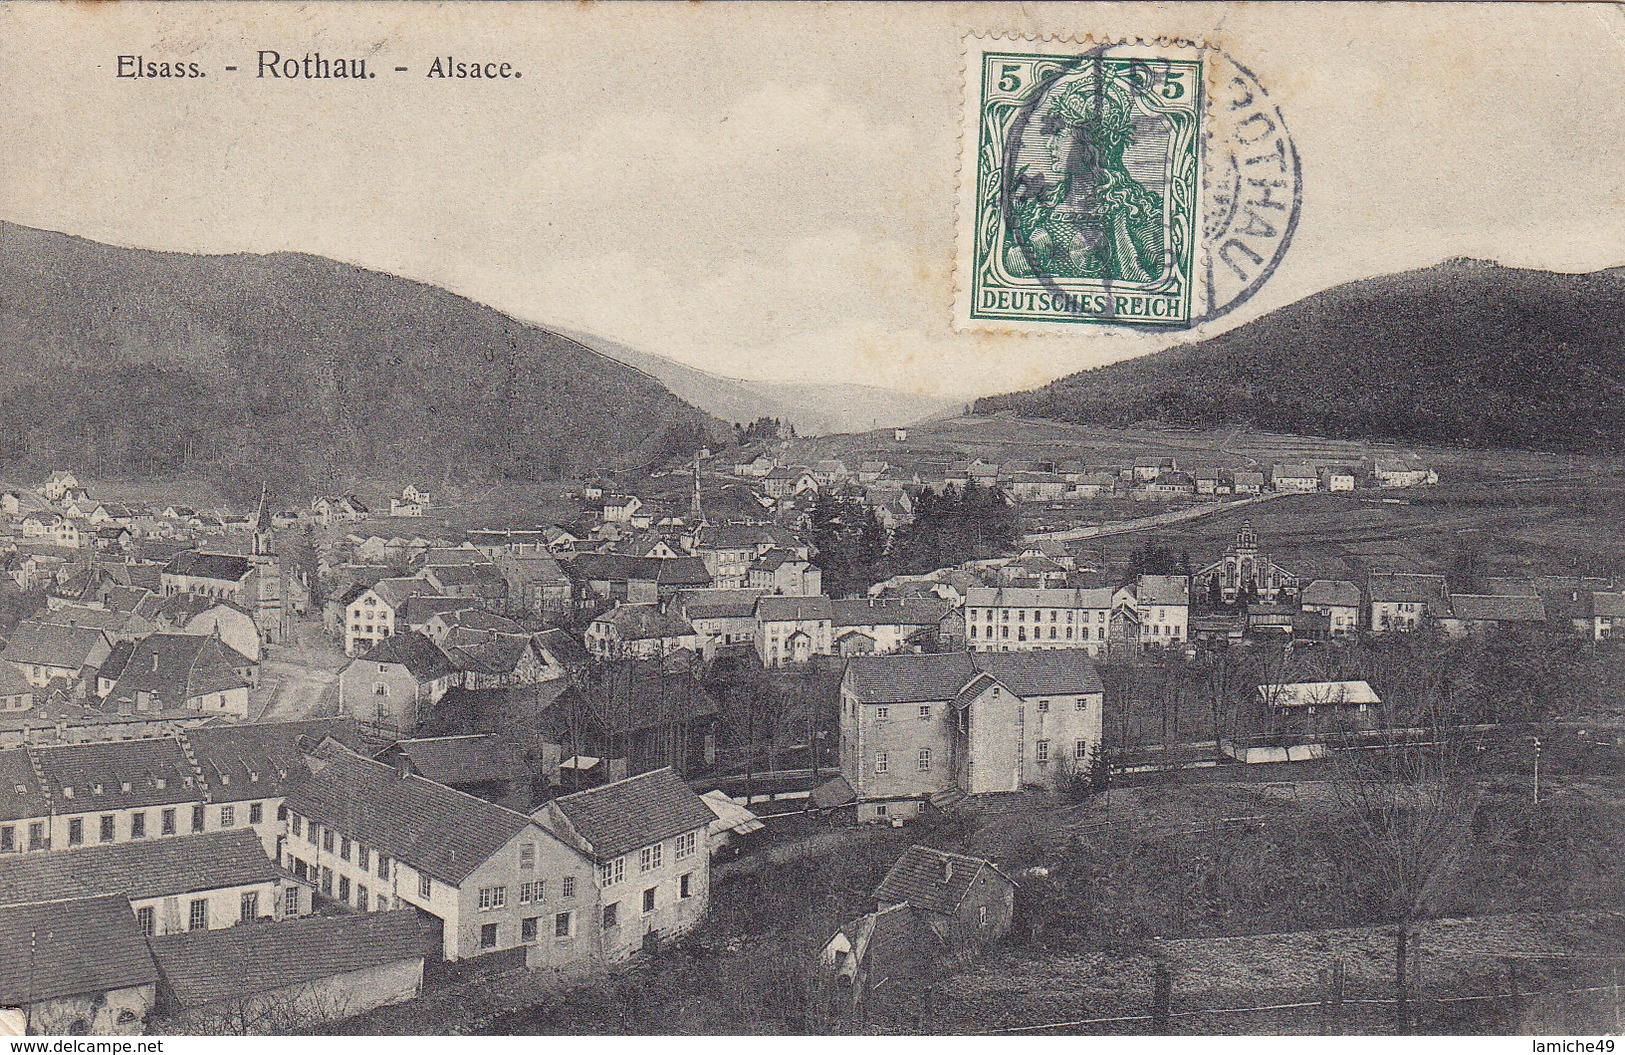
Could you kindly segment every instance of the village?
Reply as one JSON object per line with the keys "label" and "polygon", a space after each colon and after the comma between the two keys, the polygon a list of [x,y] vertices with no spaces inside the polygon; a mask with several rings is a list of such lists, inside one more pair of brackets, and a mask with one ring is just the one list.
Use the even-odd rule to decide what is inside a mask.
{"label": "village", "polygon": [[[1054,847],[1151,780],[1194,782],[1178,809],[1215,794],[1213,781],[1326,780],[1337,752],[1386,749],[1438,721],[1408,670],[1476,665],[1483,691],[1463,696],[1452,720],[1489,744],[1502,779],[1525,770],[1518,739],[1535,723],[1576,717],[1547,699],[1514,709],[1482,642],[1530,652],[1585,649],[1608,664],[1625,597],[1612,575],[1422,568],[1413,560],[1295,560],[1254,524],[1297,501],[1393,502],[1440,487],[1441,473],[1413,456],[1188,467],[1175,457],[992,460],[919,447],[901,427],[860,457],[795,460],[793,444],[753,438],[634,474],[601,473],[562,489],[545,521],[494,525],[411,480],[380,503],[350,493],[280,497],[235,510],[106,501],[68,469],[0,494],[0,638],[0,946],[28,950],[27,965],[0,972],[0,1000],[38,1033],[325,1031],[344,1021],[388,1032],[389,1016],[477,986],[519,987],[504,1015],[524,1017],[583,979],[659,970],[674,948],[690,956],[760,876],[839,845],[867,868],[863,889],[827,899],[840,917],[797,934],[789,972],[804,980],[793,1029],[885,1022],[888,990],[976,965],[1055,910],[1034,908],[1037,889],[1054,887]],[[1181,533],[1210,518],[1228,534],[1221,545],[1181,545]],[[1583,743],[1610,752],[1619,740],[1592,721]],[[1151,1024],[1167,1030],[1169,1010],[1156,990]],[[96,971],[72,970],[96,947]]]}

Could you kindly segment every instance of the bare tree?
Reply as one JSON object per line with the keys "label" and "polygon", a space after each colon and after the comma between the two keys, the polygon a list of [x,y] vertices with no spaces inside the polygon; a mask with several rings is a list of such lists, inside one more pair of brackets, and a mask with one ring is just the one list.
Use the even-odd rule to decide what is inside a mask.
{"label": "bare tree", "polygon": [[1331,791],[1339,814],[1332,828],[1378,881],[1386,908],[1397,923],[1395,954],[1396,1021],[1401,1033],[1411,1025],[1406,967],[1412,921],[1428,916],[1457,875],[1468,844],[1480,794],[1463,738],[1444,701],[1427,696],[1406,709],[1410,716],[1422,719],[1386,744],[1358,741],[1346,733],[1331,736]]}

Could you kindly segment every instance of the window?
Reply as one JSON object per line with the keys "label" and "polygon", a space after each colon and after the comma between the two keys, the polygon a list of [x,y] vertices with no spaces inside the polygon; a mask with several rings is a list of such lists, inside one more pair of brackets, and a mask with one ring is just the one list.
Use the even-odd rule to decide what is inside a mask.
{"label": "window", "polygon": [[69,821],[68,830],[68,844],[71,846],[77,846],[83,844],[83,821],[79,818],[74,818]]}
{"label": "window", "polygon": [[15,831],[14,826],[7,825],[0,828],[0,852],[6,853],[14,852],[16,848]]}
{"label": "window", "polygon": [[314,846],[318,845],[319,839],[319,825],[316,821],[311,821],[308,826],[306,837],[310,845]]}
{"label": "window", "polygon": [[555,929],[554,933],[556,938],[567,938],[571,937],[573,926],[573,912],[561,912],[555,916]]}
{"label": "window", "polygon": [[321,844],[324,851],[329,852],[333,852],[335,847],[335,834],[331,828],[323,829]]}
{"label": "window", "polygon": [[388,879],[390,870],[389,861],[386,855],[379,853],[377,860],[377,873],[380,878]]}
{"label": "window", "polygon": [[978,907],[978,925],[985,928],[988,924],[988,908],[985,904]]}
{"label": "window", "polygon": [[257,802],[249,804],[248,824],[260,824],[263,820],[263,804]]}
{"label": "window", "polygon": [[931,768],[932,758],[932,753],[930,748],[920,748],[917,755],[917,767],[920,772],[929,772]]}
{"label": "window", "polygon": [[686,899],[692,897],[692,873],[684,873],[680,878],[680,897]]}
{"label": "window", "polygon": [[642,910],[645,915],[651,913],[655,910],[656,902],[656,888],[652,887],[644,890],[642,897]]}
{"label": "window", "polygon": [[347,903],[350,901],[351,881],[348,877],[340,876],[338,887],[338,899]]}
{"label": "window", "polygon": [[1041,713],[1048,713],[1050,700],[1045,699],[1041,699],[1037,701],[1037,710]]}
{"label": "window", "polygon": [[482,925],[480,933],[480,948],[493,948],[497,945],[498,939],[498,925],[494,923]]}
{"label": "window", "polygon": [[875,771],[879,774],[884,774],[889,772],[889,760],[887,751],[877,751],[875,757]]}
{"label": "window", "polygon": [[47,848],[47,842],[44,822],[31,822],[29,826],[29,846],[31,850],[41,850]]}
{"label": "window", "polygon": [[300,888],[296,885],[289,885],[284,892],[284,915],[290,917],[298,915],[299,911]]}
{"label": "window", "polygon": [[345,836],[340,838],[339,843],[339,853],[340,859],[347,862],[351,860],[351,841],[349,837]]}
{"label": "window", "polygon": [[420,897],[427,900],[431,898],[432,890],[432,880],[428,875],[419,874],[419,887],[418,892]]}
{"label": "window", "polygon": [[886,817],[888,813],[888,809],[887,805],[882,803],[875,806],[875,816],[878,818],[882,818]]}
{"label": "window", "polygon": [[144,812],[134,812],[130,818],[130,838],[135,839],[144,838],[146,834],[146,816]]}
{"label": "window", "polygon": [[619,857],[604,863],[600,867],[600,885],[606,887],[616,884],[624,878],[624,869],[625,861],[624,857]]}
{"label": "window", "polygon": [[1074,749],[1074,759],[1081,762],[1088,760],[1088,741],[1083,739],[1075,740]]}
{"label": "window", "polygon": [[370,852],[366,847],[362,846],[358,843],[356,848],[357,864],[362,871],[368,870],[370,866]]}
{"label": "window", "polygon": [[663,845],[658,843],[644,848],[640,852],[640,871],[644,873],[661,868]]}
{"label": "window", "polygon": [[691,831],[680,835],[676,839],[676,845],[675,856],[677,860],[684,860],[692,856],[696,852],[698,831]]}
{"label": "window", "polygon": [[149,905],[136,909],[136,917],[139,931],[142,935],[150,937],[155,934],[155,915],[154,908]]}
{"label": "window", "polygon": [[521,942],[530,943],[537,941],[539,917],[528,917],[521,920]]}
{"label": "window", "polygon": [[188,930],[203,930],[208,928],[209,912],[209,904],[207,899],[195,899],[190,902],[188,924]]}
{"label": "window", "polygon": [[331,868],[323,866],[320,870],[320,887],[322,892],[326,895],[331,896],[333,888],[333,878]]}
{"label": "window", "polygon": [[876,717],[878,721],[886,721],[889,717],[889,707],[882,706],[876,708]]}
{"label": "window", "polygon": [[506,901],[506,886],[494,886],[481,888],[478,895],[479,911],[486,911],[505,907]]}
{"label": "window", "polygon": [[356,891],[356,904],[358,909],[363,912],[369,911],[369,893],[366,887],[358,884]]}
{"label": "window", "polygon": [[166,835],[173,835],[177,833],[177,821],[176,810],[173,808],[167,808],[161,811],[161,834]]}
{"label": "window", "polygon": [[220,818],[219,820],[221,828],[229,828],[235,826],[235,808],[232,806],[222,806],[220,809]]}
{"label": "window", "polygon": [[1046,740],[1039,740],[1035,742],[1036,754],[1036,759],[1039,764],[1047,764],[1049,757],[1049,742]]}
{"label": "window", "polygon": [[931,716],[931,707],[928,705],[920,705],[918,709],[918,716],[921,721],[929,720]]}
{"label": "window", "polygon": [[562,880],[562,888],[561,893],[563,898],[568,899],[575,897],[576,876],[565,876]]}
{"label": "window", "polygon": [[1086,697],[1078,697],[1075,701],[1075,710],[1080,712],[1088,710],[1088,702]]}
{"label": "window", "polygon": [[533,871],[535,866],[535,845],[530,843],[521,844],[519,856],[519,867],[521,871]]}
{"label": "window", "polygon": [[603,920],[602,925],[603,929],[610,929],[618,926],[618,902],[607,904],[603,907]]}
{"label": "window", "polygon": [[252,921],[258,917],[258,892],[246,892],[240,895],[240,921]]}
{"label": "window", "polygon": [[194,832],[202,832],[205,826],[204,813],[204,806],[200,804],[194,806],[192,810],[191,829]]}
{"label": "window", "polygon": [[527,904],[544,900],[543,893],[544,881],[525,881],[520,884],[519,897],[519,904]]}

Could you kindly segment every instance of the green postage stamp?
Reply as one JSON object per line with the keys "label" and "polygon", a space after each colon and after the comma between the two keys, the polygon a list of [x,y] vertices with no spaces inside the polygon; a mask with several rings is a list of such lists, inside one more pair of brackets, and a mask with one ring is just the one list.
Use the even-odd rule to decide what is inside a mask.
{"label": "green postage stamp", "polygon": [[[967,37],[956,317],[960,329],[1048,330],[1081,324],[1184,329],[1231,309],[1267,279],[1290,237],[1297,210],[1296,159],[1282,121],[1256,80],[1217,49],[1193,44],[1107,44]],[[1237,136],[1239,115],[1212,105],[1216,93],[1231,111],[1257,111],[1262,120],[1245,130],[1254,142],[1244,150]],[[1269,165],[1270,138],[1279,140],[1278,165]],[[1254,182],[1264,184],[1264,204],[1255,201]]]}

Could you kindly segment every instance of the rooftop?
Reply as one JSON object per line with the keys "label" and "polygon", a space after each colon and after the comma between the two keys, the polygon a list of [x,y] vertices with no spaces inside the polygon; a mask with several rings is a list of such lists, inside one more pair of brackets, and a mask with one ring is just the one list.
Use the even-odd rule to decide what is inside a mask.
{"label": "rooftop", "polygon": [[225,929],[186,931],[151,939],[151,950],[177,1003],[185,1009],[423,957],[427,942],[416,910],[400,909],[395,911],[332,916],[315,915],[281,921],[248,923]]}
{"label": "rooftop", "polygon": [[9,953],[0,957],[0,1006],[19,1007],[54,998],[97,994],[156,982],[159,975],[126,897],[119,894],[0,907],[0,947]]}
{"label": "rooftop", "polygon": [[915,844],[909,848],[892,867],[875,891],[875,899],[882,908],[905,903],[915,908],[949,916],[956,911],[972,884],[985,868],[998,873],[991,863],[979,858]]}
{"label": "rooftop", "polygon": [[51,853],[0,856],[0,904],[14,904],[70,897],[121,894],[133,900],[175,896],[194,892],[273,882],[279,875],[253,828],[245,827],[221,831],[94,846]]}
{"label": "rooftop", "polygon": [[697,828],[708,827],[716,815],[670,768],[662,768],[620,781],[553,799],[543,810],[557,810],[593,856],[603,861]]}

